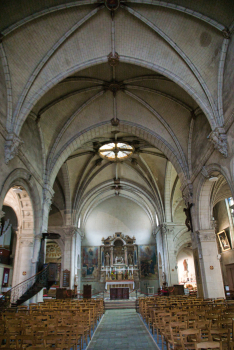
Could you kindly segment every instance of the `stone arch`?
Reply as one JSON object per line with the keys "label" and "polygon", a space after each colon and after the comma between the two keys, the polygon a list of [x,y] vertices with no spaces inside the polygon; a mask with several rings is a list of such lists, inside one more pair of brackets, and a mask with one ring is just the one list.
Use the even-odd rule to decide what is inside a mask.
{"label": "stone arch", "polygon": [[11,172],[6,179],[3,184],[0,194],[0,208],[2,208],[3,203],[8,191],[9,191],[12,186],[17,185],[21,186],[25,189],[24,198],[28,198],[31,203],[32,208],[33,224],[33,234],[36,235],[40,234],[41,209],[40,197],[35,181],[33,177],[26,169],[18,168]]}
{"label": "stone arch", "polygon": [[17,228],[21,226],[22,226],[21,219],[22,219],[21,210],[20,206],[16,204],[18,204],[18,202],[19,198],[18,198],[16,193],[11,189],[7,192],[7,193],[4,199],[3,203],[4,207],[5,205],[11,207],[13,210],[17,218]]}
{"label": "stone arch", "polygon": [[[178,250],[176,257],[177,268],[178,278],[179,283],[181,282],[190,284],[195,282],[195,270],[193,252],[192,248],[186,243],[183,243]],[[187,270],[184,269],[183,263],[183,259],[188,261],[187,262]],[[187,278],[189,278],[189,281],[187,281]]]}
{"label": "stone arch", "polygon": [[[210,182],[208,177],[205,177],[200,173],[198,183],[196,201],[197,205],[196,212],[196,216],[197,220],[195,224],[196,224],[197,229],[209,229],[211,225],[212,212],[213,206],[211,201],[212,195],[212,191],[214,184],[213,182]],[[224,169],[218,164],[211,164],[206,167],[207,172],[210,177],[212,172],[216,171],[220,173],[225,179],[231,190],[232,196],[234,196],[234,186],[230,180],[228,175]]]}
{"label": "stone arch", "polygon": [[[108,61],[107,55],[102,57],[94,58],[78,64],[68,69],[64,72],[60,73],[49,81],[47,82],[46,86],[41,87],[33,96],[23,107],[21,112],[19,113],[19,117],[15,123],[14,132],[19,135],[23,124],[27,117],[29,113],[42,96],[52,88],[64,79],[68,77],[69,75],[77,73],[82,70]],[[168,78],[173,81],[177,84],[189,94],[198,104],[203,111],[207,118],[212,130],[218,127],[212,112],[207,104],[207,101],[204,101],[194,89],[173,72],[161,67],[154,63],[142,60],[135,57],[131,57],[122,55],[120,57],[120,62],[134,64],[151,70],[164,75]]]}
{"label": "stone arch", "polygon": [[[24,169],[19,168],[10,173],[3,184],[0,194],[0,207],[2,207],[3,203],[10,202],[15,202],[14,206],[17,210],[18,218],[19,222],[17,234],[16,249],[14,275],[13,273],[12,287],[27,279],[36,273],[36,266],[39,250],[39,244],[37,244],[40,238],[40,222],[41,210],[39,193],[37,190],[36,184],[30,173]],[[13,187],[19,188],[20,190],[15,197]]]}
{"label": "stone arch", "polygon": [[[166,142],[161,136],[153,132],[138,124],[124,121],[121,121],[118,127],[118,130],[132,134],[140,137],[161,150],[167,157],[171,161],[179,176],[182,184],[187,183],[186,176],[186,167],[181,160],[179,154],[173,149],[171,145]],[[93,139],[96,135],[98,136],[102,133],[112,132],[113,127],[109,121],[97,124],[78,133],[66,144],[63,147],[56,156],[53,161],[51,169],[48,175],[48,182],[52,187],[58,172],[62,165],[71,153],[83,144]]]}

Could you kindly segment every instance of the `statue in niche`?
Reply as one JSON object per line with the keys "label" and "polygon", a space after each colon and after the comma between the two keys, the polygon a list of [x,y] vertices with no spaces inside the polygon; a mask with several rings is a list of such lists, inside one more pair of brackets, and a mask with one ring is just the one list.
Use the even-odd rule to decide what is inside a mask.
{"label": "statue in niche", "polygon": [[133,259],[132,254],[129,253],[128,256],[128,265],[133,265]]}
{"label": "statue in niche", "polygon": [[110,256],[108,252],[107,251],[105,258],[106,266],[109,266],[110,264]]}
{"label": "statue in niche", "polygon": [[123,257],[120,257],[116,256],[115,259],[115,264],[122,263],[120,264],[124,263]]}
{"label": "statue in niche", "polygon": [[183,280],[186,281],[188,276],[188,266],[187,259],[184,259],[183,262],[184,269],[183,276]]}
{"label": "statue in niche", "polygon": [[184,259],[183,264],[184,268],[184,272],[185,270],[187,273],[188,269],[188,266],[187,259]]}

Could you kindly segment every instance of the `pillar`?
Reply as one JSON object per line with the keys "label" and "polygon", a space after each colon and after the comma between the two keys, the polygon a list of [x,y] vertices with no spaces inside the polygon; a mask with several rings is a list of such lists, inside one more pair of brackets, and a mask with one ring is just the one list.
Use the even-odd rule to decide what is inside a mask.
{"label": "pillar", "polygon": [[166,279],[169,287],[175,284],[178,284],[178,276],[176,266],[177,266],[176,255],[174,244],[174,227],[172,224],[168,223],[163,225],[162,226],[162,235],[164,250],[164,259],[166,274]]}
{"label": "pillar", "polygon": [[138,258],[137,249],[137,245],[134,245],[134,258],[133,256],[134,260],[134,266],[137,267],[138,265]]}
{"label": "pillar", "polygon": [[77,292],[80,293],[81,289],[81,275],[82,271],[81,256],[81,245],[83,236],[81,234],[78,230],[76,230],[75,235],[75,258],[74,256],[75,264],[75,282],[74,282],[77,287]]}
{"label": "pillar", "polygon": [[[63,271],[66,270],[70,271],[70,283],[69,287],[70,289],[74,289],[75,275],[75,259],[76,239],[76,233],[77,229],[73,226],[63,227],[64,233],[64,251],[63,256],[64,254],[63,263]],[[61,277],[63,278],[63,272]]]}
{"label": "pillar", "polygon": [[127,246],[124,246],[125,260],[125,265],[129,265],[128,262],[127,248]]}
{"label": "pillar", "polygon": [[33,247],[34,245],[33,238],[25,237],[18,237],[17,242],[16,251],[17,253],[15,258],[14,271],[13,281],[12,286],[14,286],[31,277],[36,273],[33,272],[35,272],[33,268],[32,267]]}
{"label": "pillar", "polygon": [[110,248],[111,254],[111,267],[113,267],[113,247]]}
{"label": "pillar", "polygon": [[104,267],[105,263],[104,248],[105,247],[101,247],[101,266]]}
{"label": "pillar", "polygon": [[41,231],[42,233],[46,233],[48,228],[48,221],[49,213],[51,208],[52,200],[54,193],[53,189],[52,189],[47,183],[43,189],[43,200],[42,219],[42,226]]}
{"label": "pillar", "polygon": [[199,296],[203,296],[201,294],[202,291],[204,298],[225,298],[225,296],[221,266],[220,262],[218,258],[218,251],[216,239],[215,230],[211,228],[212,229],[205,229],[194,232],[197,236],[198,245],[194,250],[194,259],[197,281],[200,286]]}

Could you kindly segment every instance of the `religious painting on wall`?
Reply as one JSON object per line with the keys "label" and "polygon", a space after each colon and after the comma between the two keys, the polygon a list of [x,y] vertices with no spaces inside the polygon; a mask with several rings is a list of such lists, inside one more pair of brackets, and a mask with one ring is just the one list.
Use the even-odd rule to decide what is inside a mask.
{"label": "religious painting on wall", "polygon": [[140,245],[139,248],[140,268],[140,272],[141,278],[150,279],[157,279],[158,277],[158,267],[157,263],[156,246],[154,245]]}
{"label": "religious painting on wall", "polygon": [[82,254],[82,278],[86,280],[94,280],[98,278],[98,252],[99,248],[97,247],[83,247]]}
{"label": "religious painting on wall", "polygon": [[217,233],[219,240],[222,251],[226,251],[231,249],[231,247],[228,239],[227,232],[224,230],[223,230],[218,233]]}

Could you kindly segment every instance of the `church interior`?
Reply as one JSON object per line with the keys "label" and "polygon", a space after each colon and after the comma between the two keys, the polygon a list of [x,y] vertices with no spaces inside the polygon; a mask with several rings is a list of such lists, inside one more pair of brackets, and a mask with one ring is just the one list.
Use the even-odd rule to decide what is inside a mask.
{"label": "church interior", "polygon": [[[9,299],[13,305],[39,305],[60,296],[84,300],[86,292],[96,297],[97,323],[104,311],[101,299],[138,299],[141,317],[150,327],[151,317],[146,300],[162,300],[174,297],[214,302],[218,300],[227,306],[234,298],[234,68],[234,2],[230,0],[197,1],[173,0],[169,2],[153,0],[9,0],[0,3],[0,253],[0,301]],[[152,322],[152,330],[158,331],[162,344],[168,337]],[[27,293],[40,278],[40,286],[34,294]],[[226,348],[224,340],[219,348],[232,349],[231,338]],[[44,270],[48,279],[43,287],[41,274]],[[78,347],[84,348],[83,337]]]}

